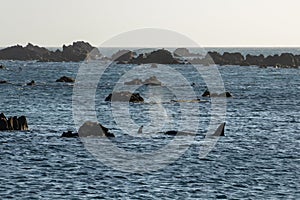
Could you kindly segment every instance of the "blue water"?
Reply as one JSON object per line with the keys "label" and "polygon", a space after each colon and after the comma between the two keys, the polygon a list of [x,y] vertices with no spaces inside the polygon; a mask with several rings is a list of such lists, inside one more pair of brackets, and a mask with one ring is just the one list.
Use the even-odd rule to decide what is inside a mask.
{"label": "blue water", "polygon": [[[182,156],[172,163],[158,170],[146,173],[130,173],[116,170],[95,158],[87,149],[79,138],[60,138],[61,133],[66,130],[76,130],[72,114],[72,102],[73,84],[58,83],[54,81],[63,75],[76,77],[80,63],[50,63],[3,61],[8,70],[0,70],[0,80],[8,80],[11,84],[0,84],[1,111],[8,116],[27,115],[30,132],[0,132],[0,139],[0,193],[1,199],[93,199],[101,198],[132,199],[280,199],[300,199],[300,138],[299,134],[300,128],[300,69],[281,69],[231,66],[219,67],[226,90],[231,92],[235,98],[227,98],[226,127],[226,137],[221,137],[212,151],[203,160],[198,157],[201,144],[210,116],[211,102],[195,103],[200,109],[200,126],[195,141]],[[150,138],[132,138],[123,133],[113,120],[110,104],[103,100],[109,94],[120,77],[133,66],[113,66],[105,72],[105,76],[97,87],[96,111],[98,120],[115,134],[114,144],[128,151],[154,151],[169,143],[173,137],[157,136]],[[172,67],[185,76],[189,82],[197,83],[194,88],[196,95],[200,96],[205,89],[205,83],[192,67],[183,68],[179,65]],[[137,124],[148,123],[147,111],[151,111],[155,104],[130,104],[131,116]],[[161,104],[168,109],[171,115],[177,115],[180,111],[178,104]],[[24,85],[34,79],[37,84],[33,87]]]}

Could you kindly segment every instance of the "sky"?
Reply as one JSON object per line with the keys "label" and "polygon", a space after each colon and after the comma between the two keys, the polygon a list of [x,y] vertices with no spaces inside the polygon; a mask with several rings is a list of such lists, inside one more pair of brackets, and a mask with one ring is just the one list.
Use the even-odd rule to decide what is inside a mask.
{"label": "sky", "polygon": [[300,47],[300,0],[294,0],[83,0],[0,0],[0,46],[4,47],[17,44],[25,45],[29,42],[40,46],[55,47],[70,44],[75,41],[83,40],[97,46],[117,35],[133,30],[147,28],[167,29],[184,35],[191,39],[201,46],[230,46],[267,47],[271,46]]}

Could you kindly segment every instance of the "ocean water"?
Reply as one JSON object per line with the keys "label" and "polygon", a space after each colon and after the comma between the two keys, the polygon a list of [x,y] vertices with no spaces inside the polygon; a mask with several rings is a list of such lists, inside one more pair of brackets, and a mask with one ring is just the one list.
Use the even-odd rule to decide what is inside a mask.
{"label": "ocean water", "polygon": [[[82,63],[41,63],[37,62],[1,61],[8,69],[0,71],[0,80],[6,80],[11,84],[0,84],[1,111],[8,116],[27,115],[30,131],[26,132],[0,132],[0,193],[1,199],[96,199],[100,198],[131,199],[300,199],[300,134],[300,73],[299,69],[282,69],[230,66],[218,67],[226,90],[233,94],[234,98],[227,98],[225,137],[221,137],[210,153],[204,159],[199,159],[199,153],[203,147],[202,142],[212,115],[212,99],[206,98],[204,102],[183,103],[186,107],[181,108],[181,103],[165,102],[171,98],[175,98],[170,90],[165,88],[153,99],[146,99],[147,104],[128,104],[129,117],[121,107],[117,114],[124,114],[125,122],[130,118],[126,127],[135,132],[133,122],[139,125],[149,125],[153,119],[155,123],[161,122],[162,130],[177,129],[177,122],[186,120],[179,115],[191,106],[199,107],[197,137],[181,156],[159,169],[148,172],[125,172],[111,166],[96,157],[84,144],[80,138],[59,138],[62,132],[68,130],[76,131],[72,108],[72,99],[74,84],[56,83],[55,80],[64,75],[75,78]],[[128,152],[155,152],[172,142],[173,137],[158,135],[147,137],[133,137],[119,126],[112,111],[112,105],[103,99],[120,83],[120,78],[134,67],[129,65],[112,65],[105,72],[96,88],[95,110],[98,120],[115,134],[116,138],[111,139],[111,143]],[[196,95],[186,96],[188,100],[195,96],[199,98],[207,86],[202,77],[192,66],[182,66],[178,65],[171,68],[185,77],[188,83],[195,83],[193,89]],[[157,76],[171,77],[170,82],[180,90],[181,82],[170,73],[162,73],[158,67]],[[141,94],[147,94],[149,88],[142,87],[137,89]],[[113,160],[116,155],[101,150],[100,154],[109,155]],[[36,81],[36,86],[25,86],[32,80]],[[161,103],[152,104],[151,102],[160,99]],[[144,164],[133,161],[138,167]],[[192,126],[197,126],[194,122],[188,122]],[[166,158],[171,155],[161,155]],[[158,160],[151,160],[154,164]]]}

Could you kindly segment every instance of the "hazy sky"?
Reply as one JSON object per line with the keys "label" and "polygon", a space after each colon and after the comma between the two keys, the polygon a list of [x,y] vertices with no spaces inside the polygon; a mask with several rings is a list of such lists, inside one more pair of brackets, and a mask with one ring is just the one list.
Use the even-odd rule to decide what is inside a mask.
{"label": "hazy sky", "polygon": [[300,0],[294,0],[146,0],[49,0],[0,0],[0,47],[16,44],[25,44],[29,42],[44,46],[60,46],[64,43],[68,44],[77,40],[85,40],[96,46],[116,35],[128,31],[141,28],[161,28],[175,31],[187,36],[203,46],[300,46]]}

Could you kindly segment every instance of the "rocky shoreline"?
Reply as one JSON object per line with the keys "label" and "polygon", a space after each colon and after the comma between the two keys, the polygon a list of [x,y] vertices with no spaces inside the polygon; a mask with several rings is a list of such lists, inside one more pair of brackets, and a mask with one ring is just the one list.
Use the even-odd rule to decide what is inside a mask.
{"label": "rocky shoreline", "polygon": [[[78,41],[69,46],[63,45],[62,50],[51,51],[43,47],[35,46],[29,43],[28,45],[24,47],[17,45],[0,50],[0,60],[18,60],[22,61],[35,60],[41,62],[79,62],[83,61],[88,57],[91,59],[101,59],[110,60],[120,64],[146,64],[150,63],[165,64],[191,64],[214,65],[214,64],[222,66],[226,65],[249,66],[267,67],[286,68],[298,68],[300,65],[300,55],[295,55],[291,53],[285,53],[266,56],[262,55],[251,55],[249,54],[245,56],[238,52],[233,53],[225,52],[221,54],[215,51],[209,52],[205,55],[190,53],[187,48],[179,48],[172,52],[165,49],[161,49],[155,50],[149,53],[144,53],[137,55],[137,53],[129,50],[120,50],[108,58],[102,55],[100,51],[95,47],[86,42]],[[1,65],[1,69],[5,69],[5,65]]]}

